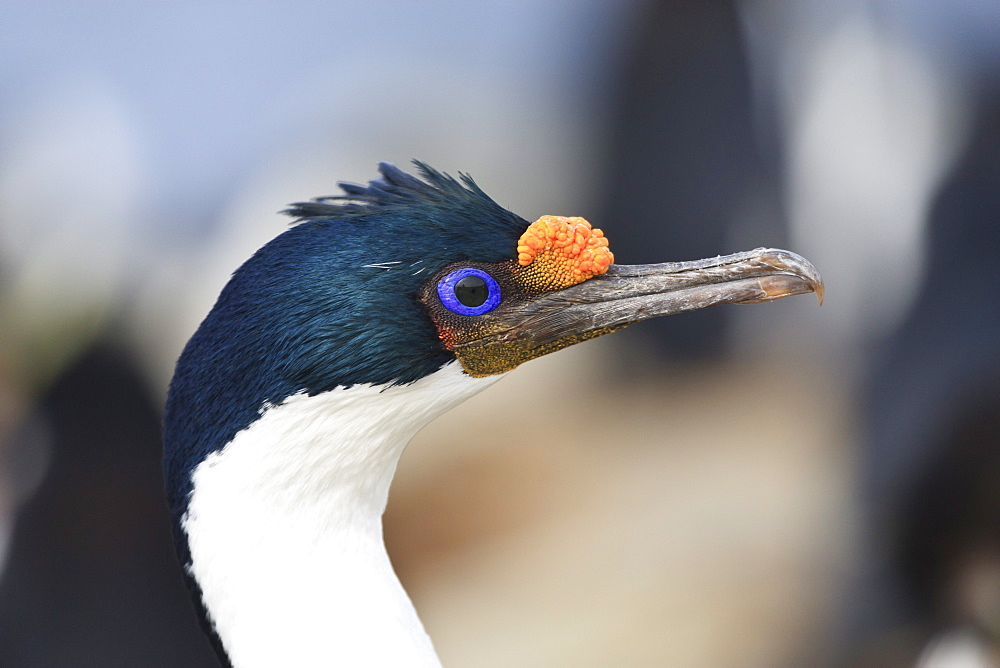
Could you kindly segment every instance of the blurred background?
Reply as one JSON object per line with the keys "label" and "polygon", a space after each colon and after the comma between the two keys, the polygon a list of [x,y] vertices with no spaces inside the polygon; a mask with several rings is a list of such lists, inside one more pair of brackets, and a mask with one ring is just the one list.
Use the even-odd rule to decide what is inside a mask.
{"label": "blurred background", "polygon": [[[1000,661],[1000,4],[993,0],[852,0],[397,2],[90,2],[5,0],[0,18],[0,666],[212,666],[214,659],[196,624],[173,554],[159,474],[159,418],[173,362],[235,267],[288,224],[277,212],[290,202],[336,193],[337,180],[367,182],[379,161],[422,159],[442,170],[469,172],[498,201],[531,221],[542,214],[582,215],[606,231],[619,263],[693,259],[762,246],[785,247],[807,256],[825,276],[828,297],[821,310],[808,296],[750,308],[726,307],[651,322],[529,364],[425,429],[404,454],[385,521],[389,549],[446,666],[990,666]],[[546,416],[527,409],[538,404],[562,406]]]}

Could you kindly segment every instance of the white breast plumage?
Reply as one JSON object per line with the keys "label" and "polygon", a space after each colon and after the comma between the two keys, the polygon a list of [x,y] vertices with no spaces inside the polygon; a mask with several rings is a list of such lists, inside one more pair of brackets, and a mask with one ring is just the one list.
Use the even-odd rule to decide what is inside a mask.
{"label": "white breast plumage", "polygon": [[190,506],[182,524],[191,549],[190,572],[200,585],[208,614],[235,666],[317,665],[426,666],[439,665],[431,643],[393,570],[383,545],[381,519],[396,464],[407,442],[427,422],[500,378],[472,379],[454,363],[410,385],[396,387],[361,385],[309,396],[298,393],[276,406],[267,406],[259,419],[195,468]]}

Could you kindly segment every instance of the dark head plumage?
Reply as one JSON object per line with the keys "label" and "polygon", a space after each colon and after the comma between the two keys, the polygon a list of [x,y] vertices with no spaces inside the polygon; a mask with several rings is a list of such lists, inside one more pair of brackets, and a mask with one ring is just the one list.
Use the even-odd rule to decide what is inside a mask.
{"label": "dark head plumage", "polygon": [[182,353],[169,392],[165,425],[167,482],[174,510],[180,511],[190,490],[190,469],[259,417],[261,408],[300,392],[314,394],[340,386],[410,383],[433,372],[455,358],[443,345],[418,296],[422,285],[445,266],[460,261],[501,262],[516,257],[516,241],[529,223],[495,203],[465,174],[460,181],[416,161],[423,181],[386,162],[378,165],[382,177],[366,185],[340,184],[345,194],[292,205],[286,212],[297,219],[293,226],[257,251],[234,275]]}

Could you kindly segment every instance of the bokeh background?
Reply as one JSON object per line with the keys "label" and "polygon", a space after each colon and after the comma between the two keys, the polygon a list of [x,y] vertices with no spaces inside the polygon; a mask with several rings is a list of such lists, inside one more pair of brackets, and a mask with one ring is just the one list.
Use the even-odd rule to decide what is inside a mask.
{"label": "bokeh background", "polygon": [[424,160],[442,170],[469,172],[500,202],[529,219],[548,213],[584,216],[606,231],[620,263],[692,259],[767,245],[791,248],[815,262],[828,284],[824,306],[805,296],[755,307],[727,307],[651,322],[532,363],[425,429],[404,454],[385,521],[389,550],[447,666],[989,666],[1000,659],[1000,102],[1000,4],[994,0],[853,0],[396,2],[92,2],[4,0],[0,19],[0,666],[212,666],[215,660],[198,630],[173,555],[159,477],[159,418],[172,363],[235,266],[288,223],[275,213],[290,202],[335,193],[337,180],[367,181],[380,161]]}

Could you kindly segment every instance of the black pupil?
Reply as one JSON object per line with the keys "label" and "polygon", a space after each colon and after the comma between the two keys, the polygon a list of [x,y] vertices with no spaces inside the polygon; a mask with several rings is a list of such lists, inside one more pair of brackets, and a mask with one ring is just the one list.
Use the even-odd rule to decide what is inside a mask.
{"label": "black pupil", "polygon": [[455,296],[461,304],[467,307],[478,307],[485,303],[489,295],[489,289],[484,279],[477,276],[466,276],[455,283],[454,290]]}

